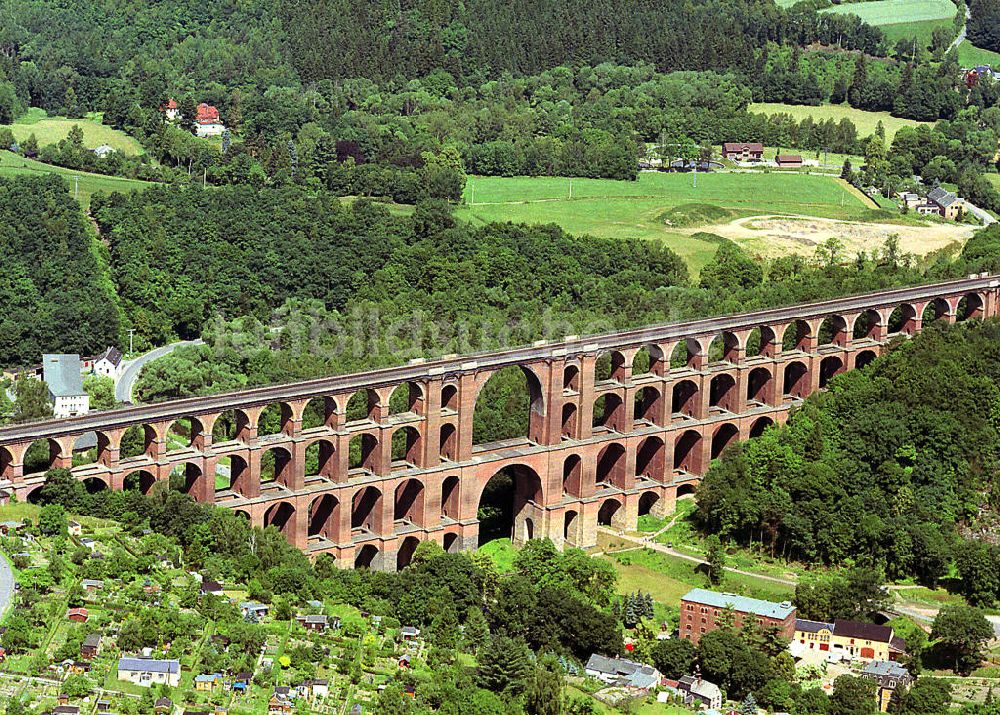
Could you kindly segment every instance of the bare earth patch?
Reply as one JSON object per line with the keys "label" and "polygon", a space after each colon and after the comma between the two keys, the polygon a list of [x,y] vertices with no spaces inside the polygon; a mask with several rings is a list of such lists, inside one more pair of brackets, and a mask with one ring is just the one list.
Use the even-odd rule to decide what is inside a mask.
{"label": "bare earth patch", "polygon": [[975,231],[975,227],[963,224],[947,224],[929,223],[918,226],[844,221],[802,216],[763,215],[740,218],[726,223],[699,227],[699,231],[709,232],[732,240],[748,251],[766,257],[778,257],[795,253],[810,255],[816,246],[833,237],[842,242],[847,253],[852,255],[862,250],[870,252],[883,246],[888,237],[895,234],[899,237],[901,251],[923,256],[954,243],[965,243]]}

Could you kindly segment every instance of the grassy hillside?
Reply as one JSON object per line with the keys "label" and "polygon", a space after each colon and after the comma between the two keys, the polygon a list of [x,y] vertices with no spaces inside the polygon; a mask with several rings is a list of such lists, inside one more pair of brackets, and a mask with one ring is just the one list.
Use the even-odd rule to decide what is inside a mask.
{"label": "grassy hillside", "polygon": [[763,114],[786,113],[800,121],[809,115],[816,121],[831,119],[838,121],[843,118],[848,118],[857,128],[860,136],[867,136],[874,132],[878,122],[882,120],[889,142],[901,126],[919,126],[918,121],[894,117],[887,112],[873,112],[856,109],[847,105],[802,106],[779,103],[754,103],[749,106],[750,111]]}
{"label": "grassy hillside", "polygon": [[63,117],[49,117],[44,110],[34,108],[9,126],[18,142],[23,142],[33,133],[40,146],[56,143],[66,137],[74,125],[80,126],[84,134],[84,145],[88,148],[92,149],[103,144],[107,144],[117,150],[129,155],[138,155],[143,153],[143,148],[136,139],[120,131],[100,123],[100,113],[91,113],[81,119],[70,119]]}
{"label": "grassy hillside", "polygon": [[149,182],[82,172],[58,167],[29,159],[6,151],[0,151],[0,176],[12,176],[22,174],[33,174],[54,173],[64,177],[67,183],[70,193],[76,197],[85,208],[89,207],[91,195],[99,191],[109,193],[113,191],[128,192],[151,185]]}
{"label": "grassy hillside", "polygon": [[967,39],[958,46],[958,59],[961,66],[966,67],[970,67],[982,64],[988,64],[994,67],[1000,67],[1000,54],[992,51],[974,46]]}
{"label": "grassy hillside", "polygon": [[952,17],[945,18],[910,22],[910,21],[888,24],[880,26],[886,37],[889,44],[893,47],[901,39],[916,39],[918,46],[929,47],[932,39],[932,34],[937,27],[944,27],[951,31],[950,37],[954,38],[955,34]]}
{"label": "grassy hillside", "polygon": [[875,0],[871,2],[850,3],[834,6],[823,11],[842,14],[853,14],[872,25],[887,25],[900,24],[902,20],[911,23],[955,17],[956,7],[950,0]]}

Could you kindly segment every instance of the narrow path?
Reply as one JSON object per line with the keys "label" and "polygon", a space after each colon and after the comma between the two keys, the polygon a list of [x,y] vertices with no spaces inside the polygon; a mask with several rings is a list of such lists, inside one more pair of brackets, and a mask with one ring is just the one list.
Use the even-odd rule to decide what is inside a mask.
{"label": "narrow path", "polygon": [[963,25],[957,36],[950,45],[947,52],[950,52],[958,47],[967,37],[967,22],[971,17],[971,10],[966,6],[965,17],[966,21]]}
{"label": "narrow path", "polygon": [[131,403],[134,386],[144,365],[150,361],[168,354],[179,347],[204,344],[201,339],[187,341],[180,341],[156,348],[133,360],[125,362],[125,368],[121,375],[116,382],[115,391],[115,398],[117,402]]}

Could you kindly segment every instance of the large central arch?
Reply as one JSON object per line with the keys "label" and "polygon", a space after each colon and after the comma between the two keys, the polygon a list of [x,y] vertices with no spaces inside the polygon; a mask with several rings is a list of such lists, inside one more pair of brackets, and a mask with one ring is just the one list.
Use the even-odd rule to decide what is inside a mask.
{"label": "large central arch", "polygon": [[535,507],[543,502],[542,480],[533,468],[523,465],[511,465],[498,470],[485,484],[481,493],[477,515],[479,519],[479,546],[499,538],[510,538],[514,544],[520,544],[536,535],[540,511]]}

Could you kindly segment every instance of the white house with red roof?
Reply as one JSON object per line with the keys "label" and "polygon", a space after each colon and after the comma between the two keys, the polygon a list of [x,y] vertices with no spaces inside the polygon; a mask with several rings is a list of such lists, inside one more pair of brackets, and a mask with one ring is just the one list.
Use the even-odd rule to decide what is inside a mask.
{"label": "white house with red roof", "polygon": [[180,119],[181,115],[176,100],[172,98],[161,106],[161,111],[163,111],[167,120],[172,122]]}
{"label": "white house with red roof", "polygon": [[219,111],[215,106],[206,103],[202,103],[197,106],[196,127],[196,132],[197,136],[202,137],[219,136],[225,132],[226,128],[221,119]]}

